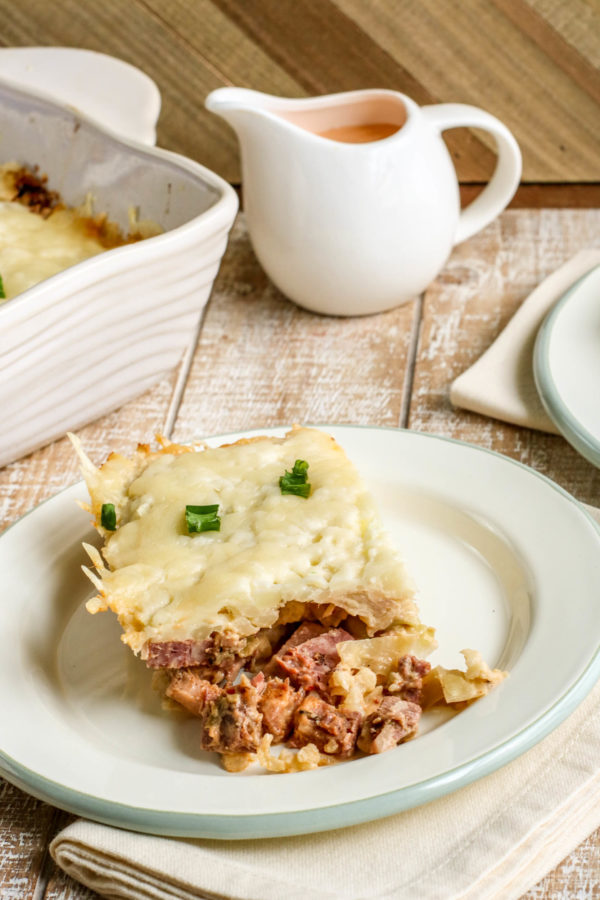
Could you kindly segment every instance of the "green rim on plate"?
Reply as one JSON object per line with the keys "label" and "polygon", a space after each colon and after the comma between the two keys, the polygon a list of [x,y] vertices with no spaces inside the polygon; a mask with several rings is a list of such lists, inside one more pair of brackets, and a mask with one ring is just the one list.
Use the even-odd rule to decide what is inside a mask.
{"label": "green rim on plate", "polygon": [[[600,439],[596,436],[576,417],[565,403],[553,374],[550,358],[550,346],[553,333],[566,304],[600,273],[600,266],[596,266],[574,284],[558,301],[546,317],[537,335],[534,350],[533,367],[536,386],[544,408],[549,416],[565,439],[586,459],[594,465],[600,468]],[[600,340],[598,346],[600,354]]]}

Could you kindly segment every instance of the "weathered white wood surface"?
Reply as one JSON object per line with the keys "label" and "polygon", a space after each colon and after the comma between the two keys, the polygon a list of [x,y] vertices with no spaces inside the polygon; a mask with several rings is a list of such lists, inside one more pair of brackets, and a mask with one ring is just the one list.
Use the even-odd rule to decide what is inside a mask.
{"label": "weathered white wood surface", "polygon": [[[155,432],[169,432],[181,440],[239,429],[303,421],[403,426],[464,439],[511,455],[542,471],[584,501],[600,506],[600,472],[572,451],[562,438],[513,427],[450,407],[448,396],[449,382],[486,348],[537,282],[582,247],[600,244],[600,210],[510,211],[482,233],[455,250],[444,271],[421,299],[384,315],[348,320],[319,317],[295,308],[270,285],[251,253],[242,218],[237,224],[204,320],[192,365],[177,387],[177,372],[136,401],[79,432],[93,459],[100,462],[111,449],[129,451],[138,440],[150,440]],[[96,896],[58,872],[46,852],[48,841],[70,818],[0,781],[0,900],[91,900]],[[0,471],[0,522],[4,527],[41,501],[77,478],[77,467],[68,443],[64,439]],[[526,895],[526,900],[588,900],[600,896],[600,830],[577,848],[567,859]]]}

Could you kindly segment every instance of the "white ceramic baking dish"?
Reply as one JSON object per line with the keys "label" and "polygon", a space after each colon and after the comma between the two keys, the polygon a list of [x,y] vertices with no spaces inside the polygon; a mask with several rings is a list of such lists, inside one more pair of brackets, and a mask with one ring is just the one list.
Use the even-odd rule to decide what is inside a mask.
{"label": "white ceramic baking dish", "polygon": [[187,158],[120,138],[71,108],[39,93],[0,80],[0,162],[12,160],[39,167],[68,205],[79,205],[91,193],[97,211],[104,211],[127,232],[131,207],[137,208],[140,219],[151,219],[166,229],[164,234],[102,253],[61,272],[0,305],[0,466],[5,464],[106,413],[147,389],[177,364],[193,336],[200,313],[208,299],[238,206],[235,191],[215,174]]}
{"label": "white ceramic baking dish", "polygon": [[0,47],[0,79],[25,89],[40,92],[60,103],[73,107],[98,123],[124,138],[150,145],[156,144],[156,126],[161,106],[161,98],[158,86],[147,74],[136,67],[116,57],[82,48],[47,46],[27,46],[23,47]]}

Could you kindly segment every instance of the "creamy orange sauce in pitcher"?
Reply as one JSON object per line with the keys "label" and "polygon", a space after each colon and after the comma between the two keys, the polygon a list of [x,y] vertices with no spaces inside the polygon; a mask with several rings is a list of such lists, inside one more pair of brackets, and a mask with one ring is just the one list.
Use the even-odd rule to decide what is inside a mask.
{"label": "creamy orange sauce in pitcher", "polygon": [[398,124],[383,122],[375,122],[362,124],[340,126],[317,132],[319,136],[332,140],[340,142],[353,143],[367,143],[381,140],[390,136],[398,131],[402,126]]}

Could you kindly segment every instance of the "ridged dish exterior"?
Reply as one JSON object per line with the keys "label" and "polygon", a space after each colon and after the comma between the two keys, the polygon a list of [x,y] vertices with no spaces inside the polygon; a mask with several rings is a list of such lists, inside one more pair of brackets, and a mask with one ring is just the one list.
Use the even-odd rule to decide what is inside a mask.
{"label": "ridged dish exterior", "polygon": [[171,246],[168,251],[151,252],[154,241],[122,249],[140,251],[134,256],[116,251],[109,272],[108,259],[102,260],[102,277],[85,285],[89,262],[81,263],[68,272],[70,285],[59,294],[53,291],[54,278],[23,295],[9,323],[10,343],[0,354],[0,407],[5,425],[0,438],[0,466],[5,464],[118,407],[151,386],[178,363],[193,336],[201,310],[207,302],[225,247],[231,222],[224,222],[203,240],[201,250],[191,245]]}
{"label": "ridged dish exterior", "polygon": [[[220,178],[197,164],[169,152],[121,141],[100,129],[84,120],[79,134],[85,129],[113,163],[134,158],[147,175],[154,165],[154,191],[139,199],[152,204],[152,194],[166,188],[174,203],[189,203],[197,192],[201,211],[181,223],[170,223],[167,206],[165,234],[101,253],[46,280],[0,306],[0,404],[3,426],[0,436],[0,465],[6,464],[111,411],[147,389],[177,365],[194,336],[196,325],[210,293],[238,206],[235,191]],[[64,134],[65,109],[31,94],[37,115],[57,113]],[[16,94],[0,84],[0,110],[3,93]],[[28,102],[27,92],[20,92],[21,102]],[[104,190],[110,202],[110,184]],[[15,97],[7,99],[15,108]]]}

